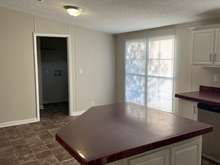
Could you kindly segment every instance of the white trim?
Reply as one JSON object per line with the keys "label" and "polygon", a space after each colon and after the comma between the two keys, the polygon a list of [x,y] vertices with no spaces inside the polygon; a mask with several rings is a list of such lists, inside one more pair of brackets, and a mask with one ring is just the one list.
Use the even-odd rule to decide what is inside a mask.
{"label": "white trim", "polygon": [[35,36],[46,37],[55,37],[66,38],[71,36],[68,34],[58,34],[44,33],[34,33]]}
{"label": "white trim", "polygon": [[73,81],[73,60],[71,46],[71,36],[68,34],[59,34],[41,33],[33,33],[34,41],[34,56],[35,74],[35,80],[36,104],[36,116],[39,121],[40,119],[40,110],[39,93],[39,83],[38,70],[38,66],[37,49],[37,37],[55,37],[66,38],[67,40],[67,51],[68,75],[68,85],[69,103],[69,113],[70,117],[71,115],[74,111],[74,106]]}
{"label": "white trim", "polygon": [[39,121],[40,119],[40,108],[39,93],[39,85],[38,70],[38,65],[37,50],[37,34],[34,33],[34,65],[35,69],[34,67],[35,77],[35,90],[36,106],[36,116]]}
{"label": "white trim", "polygon": [[0,123],[0,128],[13,126],[25,124],[36,122],[39,122],[39,119],[37,118],[29,118],[31,119],[26,119],[22,120],[12,121],[8,122]]}
{"label": "white trim", "polygon": [[173,39],[174,37],[174,40],[176,35],[174,34],[169,34],[171,35],[167,35],[157,36],[149,37],[149,42],[153,41],[162,40]]}
{"label": "white trim", "polygon": [[81,111],[71,112],[70,116],[79,116],[86,112],[86,109],[85,111]]}

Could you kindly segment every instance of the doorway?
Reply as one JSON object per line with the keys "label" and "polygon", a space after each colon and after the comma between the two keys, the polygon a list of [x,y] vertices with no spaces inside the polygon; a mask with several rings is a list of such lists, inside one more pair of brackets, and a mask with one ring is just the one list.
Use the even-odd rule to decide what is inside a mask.
{"label": "doorway", "polygon": [[70,59],[70,49],[69,45],[70,40],[68,35],[62,35],[34,34],[35,60],[35,67],[36,85],[37,117],[40,121],[40,116],[57,113],[61,113],[64,115],[70,115],[72,105],[71,100],[72,93],[71,92],[71,74],[70,64],[71,66]]}

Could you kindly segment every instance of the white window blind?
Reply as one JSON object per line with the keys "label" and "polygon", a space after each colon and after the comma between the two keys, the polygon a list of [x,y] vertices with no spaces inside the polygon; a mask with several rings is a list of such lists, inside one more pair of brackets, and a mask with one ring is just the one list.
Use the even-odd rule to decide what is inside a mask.
{"label": "white window blind", "polygon": [[148,66],[147,73],[147,106],[150,107],[170,112],[172,111],[173,86],[173,77],[174,73],[173,69],[174,63],[174,43],[175,39],[174,36],[168,36],[170,37],[165,37],[150,39],[149,42]]}
{"label": "white window blind", "polygon": [[[175,40],[174,36],[168,36],[166,37],[162,37],[154,38],[150,39],[148,43],[144,40],[132,40],[126,42],[125,68],[125,101],[132,102],[139,104],[145,105],[149,107],[171,112],[172,110],[173,86],[173,70],[174,58]],[[148,52],[147,54],[147,46],[148,44]]]}
{"label": "white window blind", "polygon": [[146,69],[146,44],[145,40],[136,40],[134,41],[130,41],[126,42],[126,46],[125,65],[125,70],[126,74],[125,77],[125,99],[127,102],[131,102],[144,105],[145,103],[145,89]]}

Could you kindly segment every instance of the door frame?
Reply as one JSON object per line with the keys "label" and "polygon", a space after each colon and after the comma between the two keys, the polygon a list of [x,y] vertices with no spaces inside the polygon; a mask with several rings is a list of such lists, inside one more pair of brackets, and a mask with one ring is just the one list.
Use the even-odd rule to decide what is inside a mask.
{"label": "door frame", "polygon": [[68,74],[68,96],[69,110],[69,114],[67,115],[71,116],[73,114],[74,110],[74,105],[73,80],[73,60],[71,48],[71,36],[68,34],[60,34],[42,33],[33,33],[34,45],[34,60],[35,82],[35,86],[36,110],[36,116],[39,121],[40,119],[40,101],[39,90],[39,86],[38,67],[38,61],[37,42],[37,37],[53,37],[66,38],[67,42],[67,56]]}

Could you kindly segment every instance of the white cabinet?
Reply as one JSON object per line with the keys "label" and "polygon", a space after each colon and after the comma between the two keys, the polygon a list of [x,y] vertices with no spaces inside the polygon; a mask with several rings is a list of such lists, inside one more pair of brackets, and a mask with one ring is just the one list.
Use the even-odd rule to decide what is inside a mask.
{"label": "white cabinet", "polygon": [[169,145],[150,151],[145,152],[145,153],[130,157],[111,163],[107,164],[110,165],[201,165],[201,154],[202,142],[202,138],[203,137],[199,136],[194,138],[183,141]]}
{"label": "white cabinet", "polygon": [[211,64],[213,63],[214,47],[215,30],[211,29],[207,30],[205,30],[195,31],[193,33],[193,64]]}
{"label": "white cabinet", "polygon": [[191,143],[180,145],[177,146],[172,148],[171,151],[171,159],[172,165],[201,165],[201,138],[199,141],[195,141]]}
{"label": "white cabinet", "polygon": [[178,115],[182,116],[183,117],[197,121],[198,119],[198,111],[197,104],[199,103],[195,102],[194,102],[182,99],[179,99],[178,106]]}
{"label": "white cabinet", "polygon": [[169,149],[158,152],[150,154],[145,156],[141,156],[130,160],[128,161],[128,165],[170,165],[170,161],[169,163],[170,157],[169,150],[167,150]]}
{"label": "white cabinet", "polygon": [[193,64],[212,65],[210,66],[220,65],[220,28],[217,28],[213,29],[199,30],[193,31],[193,53],[192,62]]}
{"label": "white cabinet", "polygon": [[214,58],[215,64],[218,64],[219,66],[220,62],[220,28],[218,29],[216,29],[215,38],[215,53]]}

